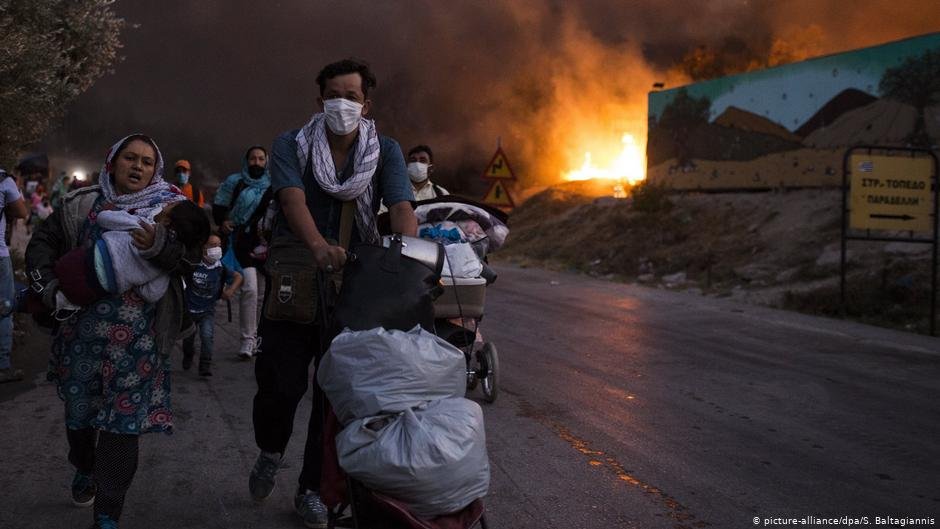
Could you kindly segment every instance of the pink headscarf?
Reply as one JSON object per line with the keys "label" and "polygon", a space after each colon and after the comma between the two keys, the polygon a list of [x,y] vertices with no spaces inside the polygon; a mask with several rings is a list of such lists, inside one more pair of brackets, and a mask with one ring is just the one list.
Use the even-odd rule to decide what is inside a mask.
{"label": "pink headscarf", "polygon": [[[126,136],[113,145],[109,151],[101,171],[99,181],[104,198],[117,209],[123,210],[151,222],[156,214],[161,211],[166,204],[187,199],[178,188],[163,179],[164,163],[163,157],[155,142],[148,136],[137,133]],[[156,162],[153,176],[148,186],[138,192],[127,194],[118,194],[114,187],[112,170],[114,158],[124,145],[135,139],[143,141],[152,146],[156,154]]]}

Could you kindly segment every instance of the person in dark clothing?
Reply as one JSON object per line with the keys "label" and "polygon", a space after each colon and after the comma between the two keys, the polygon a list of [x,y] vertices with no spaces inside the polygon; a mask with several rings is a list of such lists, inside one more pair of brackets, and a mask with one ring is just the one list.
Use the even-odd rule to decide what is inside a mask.
{"label": "person in dark clothing", "polygon": [[267,169],[267,151],[261,146],[251,146],[244,156],[241,171],[230,175],[218,189],[213,204],[213,217],[222,235],[227,238],[227,245],[233,245],[236,260],[243,278],[239,304],[239,325],[241,337],[239,356],[244,359],[250,359],[257,351],[258,305],[258,270],[263,264],[254,250],[262,243],[258,225],[265,213],[272,197],[270,176]]}
{"label": "person in dark clothing", "polygon": [[[344,201],[353,204],[354,216],[351,242],[379,242],[376,214],[382,201],[388,204],[392,231],[413,237],[417,230],[411,187],[400,147],[395,140],[378,134],[373,120],[365,118],[370,110],[369,90],[375,86],[375,78],[367,65],[352,59],[327,65],[317,77],[320,93],[317,103],[321,111],[302,127],[282,134],[274,140],[271,159],[272,188],[276,194],[279,211],[274,221],[272,248],[283,242],[309,249],[315,266],[328,273],[341,269],[346,259],[346,249],[334,242],[340,240],[339,231]],[[273,491],[279,466],[292,432],[297,405],[309,386],[308,369],[311,361],[319,362],[321,341],[326,330],[315,324],[263,318],[259,329],[264,342],[254,367],[258,389],[254,399],[253,420],[256,441],[260,452],[249,478],[249,491],[255,500],[264,500]],[[323,393],[314,380],[314,404],[307,429],[303,463],[294,500],[294,508],[308,528],[327,528],[327,510],[319,495],[322,459]],[[265,297],[276,295],[270,285],[266,285]]]}

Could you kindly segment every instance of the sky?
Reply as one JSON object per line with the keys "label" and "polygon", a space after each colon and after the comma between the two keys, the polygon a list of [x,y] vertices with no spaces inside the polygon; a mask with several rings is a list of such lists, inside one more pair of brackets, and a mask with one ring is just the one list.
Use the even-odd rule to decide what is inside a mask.
{"label": "sky", "polygon": [[838,52],[940,30],[940,12],[932,0],[857,1],[825,0],[715,0],[694,2],[662,0],[374,0],[370,1],[292,0],[162,0],[158,2],[119,0],[115,8],[126,21],[121,61],[73,104],[40,145],[61,166],[97,170],[109,145],[132,131],[152,135],[169,161],[187,157],[194,164],[194,180],[218,180],[239,169],[245,149],[254,143],[268,146],[279,133],[302,126],[316,110],[316,75],[325,64],[350,56],[370,63],[379,85],[370,96],[379,132],[397,139],[405,150],[418,143],[430,144],[435,154],[435,181],[459,191],[477,193],[486,186],[479,177],[499,141],[522,186],[551,182],[580,162],[585,150],[618,143],[624,132],[645,136],[647,93],[656,81],[672,88],[690,81],[676,66],[684,56],[702,45],[719,52],[719,62],[782,55],[800,58]]}

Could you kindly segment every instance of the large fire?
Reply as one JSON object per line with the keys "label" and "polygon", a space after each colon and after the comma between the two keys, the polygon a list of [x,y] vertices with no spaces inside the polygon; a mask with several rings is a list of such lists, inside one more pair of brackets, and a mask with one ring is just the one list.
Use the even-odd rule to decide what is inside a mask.
{"label": "large fire", "polygon": [[622,146],[617,154],[616,147],[609,149],[610,156],[600,158],[610,160],[604,167],[596,166],[591,151],[585,152],[584,161],[580,168],[566,172],[562,176],[565,181],[579,181],[595,179],[600,179],[618,181],[622,187],[623,183],[633,185],[645,178],[646,168],[646,162],[645,149],[638,144],[634,136],[630,134],[623,134],[621,141]]}

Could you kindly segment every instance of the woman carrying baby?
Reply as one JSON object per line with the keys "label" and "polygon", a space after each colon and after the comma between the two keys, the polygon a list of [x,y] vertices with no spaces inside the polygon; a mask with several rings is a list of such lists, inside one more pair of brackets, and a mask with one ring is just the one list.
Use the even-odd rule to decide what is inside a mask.
{"label": "woman carrying baby", "polygon": [[[126,493],[137,469],[139,434],[172,431],[172,412],[170,406],[169,354],[179,333],[183,311],[180,276],[190,248],[200,249],[209,234],[208,218],[180,227],[162,220],[185,199],[176,188],[162,179],[163,159],[154,141],[139,133],[124,138],[112,147],[101,172],[100,185],[85,187],[66,196],[62,204],[33,235],[27,249],[26,264],[33,290],[39,292],[46,306],[57,311],[59,322],[54,330],[49,375],[64,403],[70,461],[77,468],[72,484],[72,501],[79,506],[94,505],[94,528],[117,528]],[[97,221],[99,216],[139,216],[141,228],[130,235],[137,251],[111,254],[143,259],[169,277],[158,299],[139,286],[118,292],[108,288],[107,272],[95,250],[111,227]],[[84,288],[93,295],[71,299],[63,293],[80,291]],[[110,263],[112,269],[121,269],[120,263]],[[198,255],[188,260],[197,263]]]}

